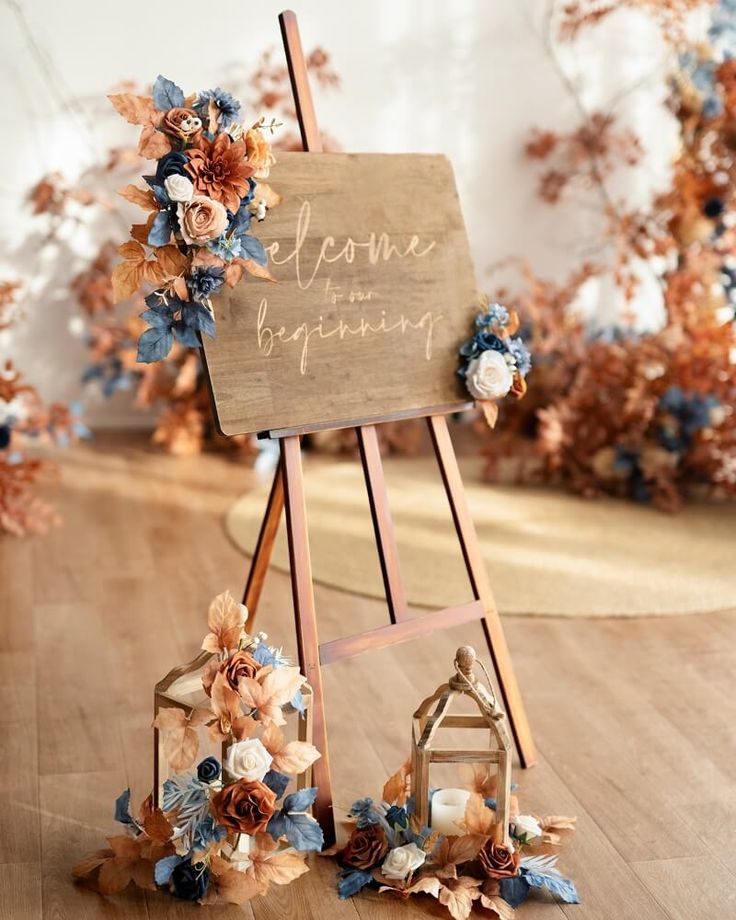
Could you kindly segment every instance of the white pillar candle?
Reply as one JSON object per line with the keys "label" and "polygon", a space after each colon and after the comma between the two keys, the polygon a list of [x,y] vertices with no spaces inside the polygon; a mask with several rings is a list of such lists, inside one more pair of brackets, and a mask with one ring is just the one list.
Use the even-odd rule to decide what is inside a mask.
{"label": "white pillar candle", "polygon": [[464,819],[465,810],[470,794],[466,789],[439,789],[433,796],[431,802],[431,829],[445,836],[454,835],[461,835],[466,832],[457,824]]}

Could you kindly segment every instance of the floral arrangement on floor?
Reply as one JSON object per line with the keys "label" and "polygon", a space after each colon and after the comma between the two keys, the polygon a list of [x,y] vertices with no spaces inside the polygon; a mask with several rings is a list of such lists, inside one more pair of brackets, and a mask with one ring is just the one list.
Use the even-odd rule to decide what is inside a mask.
{"label": "floral arrangement on floor", "polygon": [[458,373],[465,383],[467,390],[480,406],[490,427],[494,428],[498,415],[498,400],[510,394],[520,400],[527,391],[526,377],[531,368],[531,356],[522,339],[517,334],[519,327],[518,314],[497,303],[488,303],[475,319],[475,331],[473,336],[461,345],[459,352],[462,360]]}
{"label": "floral arrangement on floor", "polygon": [[148,190],[131,184],[119,191],[124,198],[151,212],[145,223],[132,226],[132,239],[117,248],[124,261],[114,269],[111,280],[115,303],[131,297],[143,281],[156,287],[145,299],[148,308],[140,317],[150,325],[139,337],[137,360],[149,364],[166,358],[175,340],[185,347],[198,347],[200,332],[214,337],[215,327],[210,297],[225,284],[233,287],[247,274],[272,281],[263,244],[250,232],[252,219],[263,220],[268,210],[281,200],[265,182],[275,159],[264,133],[277,125],[261,119],[247,129],[239,122],[241,103],[220,87],[185,97],[180,87],[160,74],[154,83],[151,98],[125,93],[108,96],[114,107],[130,123],[143,126],[138,147],[139,156],[158,161],[154,174],[144,176]]}
{"label": "floral arrangement on floor", "polygon": [[476,902],[503,920],[512,920],[516,908],[525,901],[533,889],[545,889],[564,903],[580,903],[574,883],[563,877],[556,865],[558,856],[553,851],[562,844],[564,835],[574,830],[575,819],[561,816],[539,817],[520,813],[517,797],[511,796],[511,818],[508,830],[510,845],[501,842],[495,812],[495,780],[484,766],[468,767],[467,785],[471,790],[465,810],[464,835],[443,836],[427,827],[420,827],[414,816],[409,789],[410,768],[408,761],[384,786],[380,805],[367,798],[354,802],[349,813],[356,823],[347,843],[335,852],[341,867],[338,878],[338,891],[341,898],[349,898],[370,884],[402,900],[417,894],[430,895],[446,907],[453,920],[467,920]]}
{"label": "floral arrangement on floor", "polygon": [[[174,774],[163,782],[162,808],[157,808],[149,795],[136,819],[129,812],[130,790],[125,790],[115,803],[115,818],[127,829],[125,834],[108,838],[109,848],[97,851],[74,867],[73,875],[104,895],[123,891],[131,881],[140,888],[167,890],[178,898],[209,904],[219,901],[238,904],[265,893],[271,884],[284,885],[308,871],[305,854],[323,848],[323,833],[318,823],[307,813],[315,800],[317,788],[301,788],[286,794],[295,777],[308,769],[320,755],[313,745],[300,741],[285,741],[281,726],[285,725],[284,711],[304,711],[301,689],[306,680],[297,667],[290,665],[280,649],[265,644],[266,634],[250,636],[243,630],[248,611],[226,592],[213,600],[208,613],[209,632],[201,647],[213,655],[200,674],[210,706],[191,710],[173,707],[160,708],[153,726],[164,734],[163,751]],[[224,758],[208,755],[197,763],[200,750],[200,731],[206,729],[211,743],[223,744]]]}
{"label": "floral arrangement on floor", "polygon": [[[82,406],[78,403],[64,404],[57,402],[46,405],[35,387],[27,381],[11,360],[0,367],[0,533],[22,536],[29,534],[43,534],[62,521],[53,506],[38,495],[35,490],[42,480],[49,480],[57,473],[57,467],[51,460],[34,452],[33,447],[66,446],[72,441],[90,436],[82,417]],[[21,285],[18,281],[0,281],[0,331],[9,328],[19,321],[23,313],[20,300]]]}
{"label": "floral arrangement on floor", "polygon": [[[591,233],[587,222],[581,263],[561,283],[544,280],[521,262],[521,291],[514,296],[506,286],[495,295],[515,305],[529,321],[524,333],[535,355],[535,374],[525,401],[505,407],[505,428],[491,439],[481,432],[489,480],[515,467],[520,480],[559,483],[586,497],[609,493],[675,511],[689,495],[736,498],[736,214],[734,197],[736,102],[736,6],[732,0],[696,0],[667,4],[581,1],[550,4],[545,47],[553,70],[581,116],[574,130],[535,129],[526,146],[526,154],[539,171],[538,196],[546,205],[583,207],[600,231]],[[602,35],[609,18],[648,15],[659,30],[670,59],[668,107],[678,133],[669,188],[654,194],[648,204],[632,203],[620,194],[622,174],[642,168],[645,143],[619,113],[628,97],[647,89],[643,81],[635,81],[629,91],[613,94],[611,106],[591,111],[579,89],[584,74],[574,74],[558,49],[594,30]],[[581,303],[599,299],[609,283],[621,300],[620,316],[612,326],[594,327],[581,315]],[[661,328],[643,332],[636,329],[635,300],[645,293],[665,315]],[[701,8],[707,25],[703,40],[684,24],[689,10]]]}

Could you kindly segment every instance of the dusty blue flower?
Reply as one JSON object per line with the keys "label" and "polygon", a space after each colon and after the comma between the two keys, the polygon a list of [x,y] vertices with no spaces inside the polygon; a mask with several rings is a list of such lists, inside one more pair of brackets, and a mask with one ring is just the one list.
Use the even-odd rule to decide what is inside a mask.
{"label": "dusty blue flower", "polygon": [[224,234],[215,240],[211,241],[207,244],[208,249],[218,256],[226,261],[231,261],[241,255],[242,251],[241,239],[235,235],[230,235]]}
{"label": "dusty blue flower", "polygon": [[216,267],[209,267],[199,266],[194,268],[188,279],[188,286],[192,297],[197,300],[205,300],[217,291],[221,287],[224,282],[225,274],[224,269]]}
{"label": "dusty blue flower", "polygon": [[489,326],[505,326],[509,320],[509,313],[506,307],[497,303],[489,304],[487,311],[477,316],[475,322],[477,328],[483,328]]}
{"label": "dusty blue flower", "polygon": [[678,422],[684,434],[689,436],[702,429],[709,427],[712,423],[712,410],[718,406],[718,400],[710,394],[704,396],[696,393],[688,394],[684,393],[680,387],[673,386],[667,390],[660,400],[660,408],[674,417]]}
{"label": "dusty blue flower", "polygon": [[514,359],[517,369],[522,377],[526,377],[531,367],[531,354],[523,342],[518,336],[509,340],[507,344],[508,350],[511,355]]}
{"label": "dusty blue flower", "polygon": [[221,113],[220,127],[225,128],[235,121],[240,113],[241,105],[239,101],[229,93],[219,87],[214,88],[216,89],[200,92],[195,105],[195,109],[204,122],[206,120],[209,100],[213,100]]}
{"label": "dusty blue flower", "polygon": [[394,805],[391,805],[387,811],[385,816],[387,821],[391,827],[399,826],[402,830],[408,827],[408,815],[405,808]]}
{"label": "dusty blue flower", "polygon": [[187,862],[181,862],[174,868],[171,877],[171,883],[173,892],[176,897],[184,900],[195,901],[204,897],[209,883],[209,872],[204,862],[193,863]]}

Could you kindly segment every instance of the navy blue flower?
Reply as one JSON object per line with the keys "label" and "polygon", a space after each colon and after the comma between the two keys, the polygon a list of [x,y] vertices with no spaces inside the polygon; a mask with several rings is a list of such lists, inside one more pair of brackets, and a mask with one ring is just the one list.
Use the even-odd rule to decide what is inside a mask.
{"label": "navy blue flower", "polygon": [[163,157],[159,160],[155,176],[155,183],[159,186],[163,186],[166,179],[174,175],[186,175],[185,165],[190,161],[187,156],[181,152],[171,152]]}
{"label": "navy blue flower", "polygon": [[522,377],[526,377],[531,367],[531,354],[519,336],[509,340],[507,344],[508,350],[514,359],[517,369]]}
{"label": "navy blue flower", "polygon": [[222,285],[224,281],[225,275],[224,269],[216,267],[207,267],[199,266],[194,269],[188,278],[188,286],[193,298],[197,300],[205,300],[217,291]]}
{"label": "navy blue flower", "polygon": [[408,815],[405,808],[394,805],[392,805],[386,813],[385,818],[389,825],[393,828],[397,826],[405,830],[408,826]]}
{"label": "navy blue flower", "polygon": [[200,900],[205,895],[209,881],[209,871],[203,862],[194,863],[182,862],[175,867],[171,876],[171,883],[174,895],[178,898],[191,901]]}
{"label": "navy blue flower", "polygon": [[667,390],[660,400],[660,409],[670,414],[679,422],[682,432],[688,437],[700,430],[712,425],[711,411],[718,406],[718,400],[710,394],[705,396],[695,393],[689,395],[683,392],[680,387],[674,386]]}
{"label": "navy blue flower", "polygon": [[500,352],[505,352],[509,350],[505,342],[500,338],[491,332],[479,331],[474,335],[474,341],[480,351],[485,351],[492,350]]}
{"label": "navy blue flower", "polygon": [[11,437],[11,432],[10,425],[6,424],[2,424],[0,427],[0,450],[4,450],[9,446]]}
{"label": "navy blue flower", "polygon": [[213,99],[221,114],[220,127],[225,128],[238,118],[241,107],[240,102],[228,92],[218,87],[212,90],[200,92],[194,107],[202,120],[206,122],[209,101]]}
{"label": "navy blue flower", "polygon": [[200,781],[206,783],[210,783],[218,779],[221,773],[221,766],[219,761],[213,756],[209,756],[200,762],[197,768],[197,776]]}

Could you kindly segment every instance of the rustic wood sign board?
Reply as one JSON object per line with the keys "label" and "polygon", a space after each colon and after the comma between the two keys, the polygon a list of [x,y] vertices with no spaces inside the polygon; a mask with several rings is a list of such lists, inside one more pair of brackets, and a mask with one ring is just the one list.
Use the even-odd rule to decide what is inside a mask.
{"label": "rustic wood sign board", "polygon": [[269,253],[269,268],[278,283],[250,279],[213,299],[217,338],[204,338],[204,351],[219,429],[228,435],[296,428],[332,427],[375,419],[427,414],[426,410],[468,404],[457,374],[459,345],[470,333],[477,306],[476,283],[452,170],[448,159],[435,155],[311,153],[280,153],[268,183],[284,199],[255,230]]}

